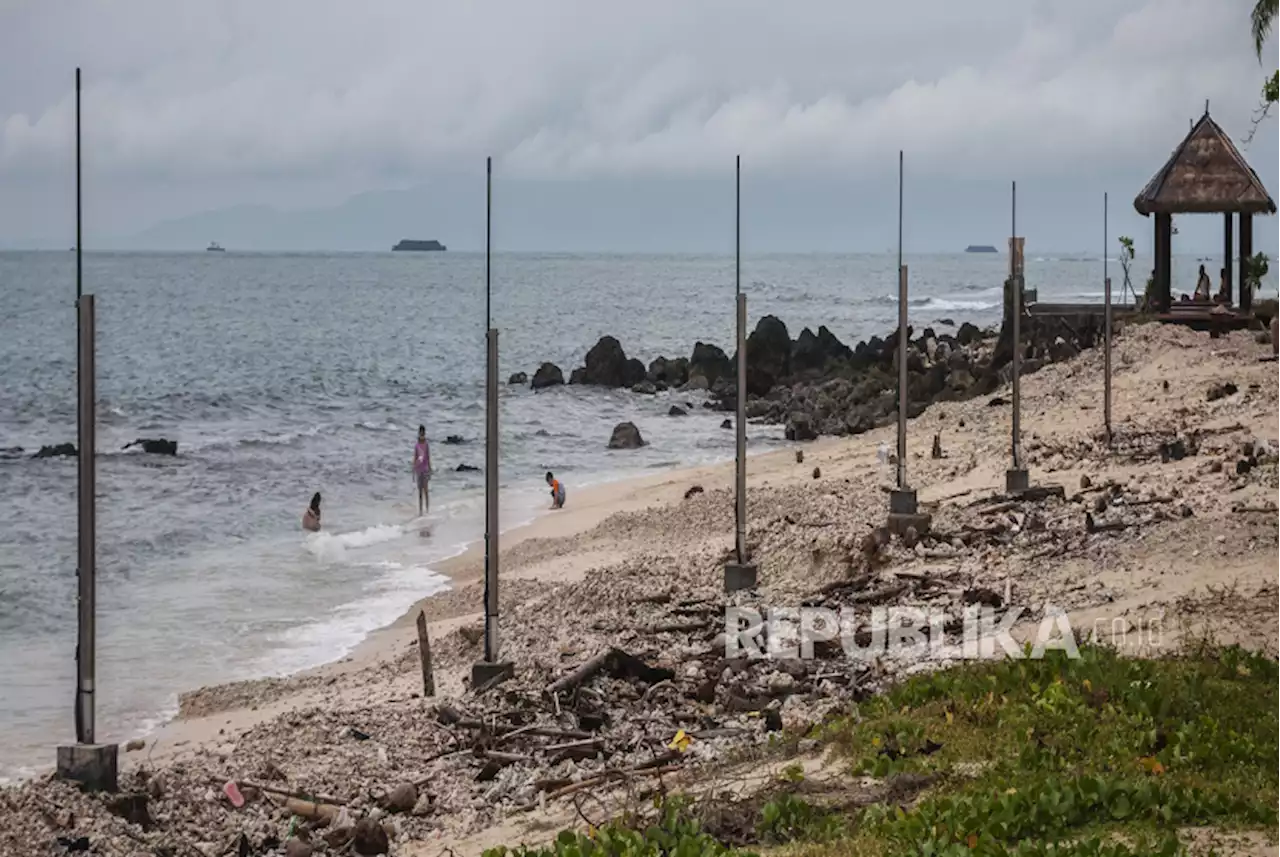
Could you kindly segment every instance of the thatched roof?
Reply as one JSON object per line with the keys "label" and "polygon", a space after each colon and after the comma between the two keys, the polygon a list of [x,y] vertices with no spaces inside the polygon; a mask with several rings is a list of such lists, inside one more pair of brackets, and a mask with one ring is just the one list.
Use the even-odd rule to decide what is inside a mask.
{"label": "thatched roof", "polygon": [[1170,159],[1134,200],[1135,210],[1145,216],[1156,213],[1276,213],[1277,207],[1259,178],[1227,135],[1206,112],[1175,151]]}

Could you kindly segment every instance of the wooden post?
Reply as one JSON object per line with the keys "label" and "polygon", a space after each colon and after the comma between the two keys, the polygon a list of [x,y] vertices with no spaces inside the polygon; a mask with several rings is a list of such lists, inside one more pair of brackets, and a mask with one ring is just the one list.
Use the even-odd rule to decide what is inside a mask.
{"label": "wooden post", "polygon": [[1155,217],[1156,239],[1156,256],[1155,279],[1157,298],[1160,312],[1169,312],[1172,300],[1171,293],[1171,249],[1172,227],[1171,215],[1167,213],[1157,213]]}
{"label": "wooden post", "polygon": [[435,693],[430,646],[425,612],[420,610],[417,620],[417,631],[423,682],[423,697],[432,697]]}
{"label": "wooden post", "polygon": [[1248,260],[1253,256],[1252,233],[1252,216],[1248,213],[1239,214],[1240,221],[1239,238],[1239,250],[1241,277],[1240,288],[1239,309],[1246,313],[1251,310],[1252,294],[1247,284],[1246,279],[1250,266]]}
{"label": "wooden post", "polygon": [[1233,283],[1233,259],[1234,253],[1233,230],[1233,214],[1229,212],[1224,214],[1224,253],[1223,268],[1225,272],[1225,280],[1227,291],[1228,302],[1234,305],[1236,290]]}

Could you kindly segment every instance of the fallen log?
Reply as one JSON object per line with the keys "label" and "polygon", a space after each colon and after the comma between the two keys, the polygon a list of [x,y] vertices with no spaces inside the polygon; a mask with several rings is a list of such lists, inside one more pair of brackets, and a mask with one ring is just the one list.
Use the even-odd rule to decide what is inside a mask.
{"label": "fallen log", "polygon": [[911,587],[904,583],[880,590],[862,593],[853,596],[845,603],[850,604],[882,603],[898,596],[907,591]]}
{"label": "fallen log", "polygon": [[553,696],[577,687],[590,679],[602,671],[616,678],[635,678],[648,684],[673,678],[675,674],[671,669],[651,667],[643,661],[617,648],[611,647],[593,657],[572,673],[557,680],[547,687],[547,693]]}

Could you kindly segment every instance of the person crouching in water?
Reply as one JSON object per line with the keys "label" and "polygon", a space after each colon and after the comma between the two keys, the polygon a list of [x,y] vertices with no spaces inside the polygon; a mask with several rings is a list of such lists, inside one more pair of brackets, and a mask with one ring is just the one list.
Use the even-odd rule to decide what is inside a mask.
{"label": "person crouching in water", "polygon": [[547,472],[545,477],[552,497],[551,509],[559,509],[563,507],[565,502],[565,489],[562,483],[554,477],[553,472]]}
{"label": "person crouching in water", "polygon": [[318,491],[313,496],[308,507],[305,510],[302,520],[302,527],[306,530],[312,532],[319,532],[321,524],[321,495]]}

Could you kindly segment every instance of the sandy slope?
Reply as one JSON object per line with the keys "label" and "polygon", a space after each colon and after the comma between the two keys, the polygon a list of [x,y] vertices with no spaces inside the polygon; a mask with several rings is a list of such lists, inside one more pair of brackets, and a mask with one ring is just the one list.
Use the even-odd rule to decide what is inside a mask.
{"label": "sandy slope", "polygon": [[[1036,618],[1046,602],[1068,609],[1074,627],[1124,631],[1118,642],[1140,653],[1159,654],[1190,633],[1277,651],[1277,476],[1274,462],[1237,475],[1242,444],[1277,446],[1277,364],[1258,362],[1270,349],[1243,332],[1217,340],[1178,328],[1144,325],[1125,331],[1114,352],[1116,448],[1102,443],[1101,354],[1092,351],[1024,379],[1024,444],[1033,482],[1065,485],[1069,499],[1090,483],[1080,497],[992,515],[969,504],[1001,489],[1008,459],[1010,408],[984,399],[934,406],[910,425],[909,475],[939,530],[956,536],[911,550],[894,541],[876,569],[885,581],[916,573],[942,581],[937,590],[911,589],[906,600],[926,608],[955,603],[966,588],[983,587],[1004,594]],[[362,775],[389,780],[427,776],[445,813],[405,832],[400,854],[436,854],[446,842],[466,854],[501,841],[539,838],[567,819],[562,808],[505,819],[475,794],[470,767],[423,761],[403,748],[421,740],[419,673],[414,622],[420,608],[430,621],[439,697],[462,696],[470,664],[479,657],[482,555],[475,549],[447,564],[455,589],[423,601],[344,660],[294,677],[206,688],[184,697],[181,717],[163,729],[147,752],[124,756],[124,763],[251,773],[267,757],[313,790],[336,782],[358,753]],[[637,594],[656,591],[713,599],[732,536],[731,465],[688,470],[574,492],[572,506],[505,536],[502,545],[503,647],[530,685],[562,674],[606,644],[645,648],[679,663],[685,643],[649,640],[633,621],[643,612]],[[891,429],[803,445],[803,464],[790,449],[750,459],[750,540],[762,569],[758,605],[790,605],[857,568],[860,539],[884,522],[891,471],[877,461],[877,447],[894,442]],[[340,723],[346,711],[386,731],[366,746],[338,750],[302,737],[308,718]],[[1113,498],[1093,517],[1124,527],[1116,532],[1086,532],[1083,513],[1104,495]],[[1189,442],[1194,454],[1163,463],[1156,447],[1177,437]],[[1209,401],[1207,391],[1227,380],[1238,392]],[[784,716],[812,720],[820,710],[784,707]],[[887,678],[911,665],[876,665],[876,675]],[[934,433],[939,434],[945,457],[929,457]],[[999,533],[970,539],[974,530],[993,524]]]}

